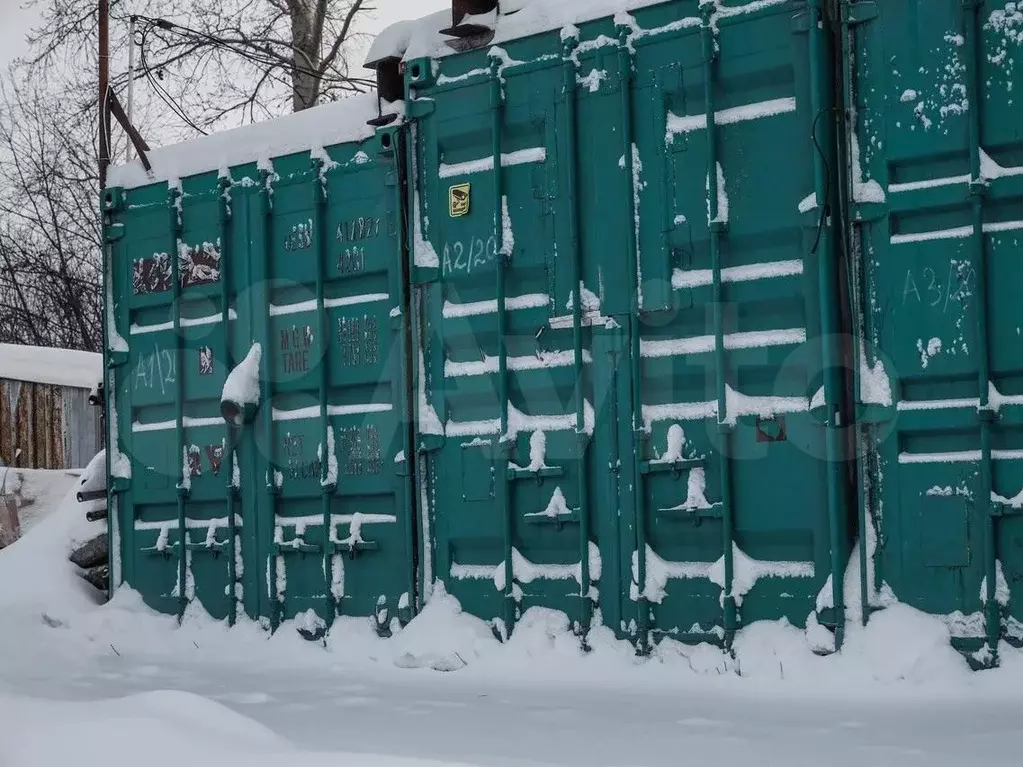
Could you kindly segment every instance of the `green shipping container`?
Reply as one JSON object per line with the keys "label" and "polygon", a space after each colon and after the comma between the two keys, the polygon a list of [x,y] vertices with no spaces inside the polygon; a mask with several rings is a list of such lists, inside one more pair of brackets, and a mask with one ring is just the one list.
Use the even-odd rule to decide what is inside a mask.
{"label": "green shipping container", "polygon": [[[401,131],[367,126],[377,99],[365,98],[264,126],[257,126],[153,155],[156,168],[182,177],[158,183],[127,168],[114,176],[123,186],[106,192],[110,303],[108,353],[111,433],[112,545],[117,547],[113,579],[135,587],[157,609],[181,614],[195,601],[217,619],[245,614],[274,626],[293,617],[314,636],[339,614],[376,616],[383,632],[392,618],[411,614],[415,566],[411,478],[405,459],[411,440],[405,365],[407,298],[403,253]],[[228,372],[250,365],[256,398],[221,407]],[[362,138],[310,150],[316,140]],[[260,146],[273,147],[281,155],[257,160]],[[221,162],[224,170],[193,173]]]}
{"label": "green shipping container", "polygon": [[[539,2],[452,20],[444,13],[388,29],[369,53],[384,101],[369,96],[153,154],[154,174],[133,165],[117,171],[106,197],[110,420],[114,584],[129,583],[159,610],[181,613],[195,602],[219,618],[246,614],[275,628],[288,618],[316,637],[339,615],[374,616],[381,633],[410,618],[439,583],[504,636],[532,606],[563,610],[581,633],[600,622],[645,649],[662,637],[730,646],[738,628],[766,618],[804,626],[818,652],[841,647],[847,605],[869,612],[894,597],[947,619],[962,650],[989,664],[998,637],[1023,639],[1010,594],[1023,560],[1016,546],[1023,446],[1012,415],[1023,400],[1023,361],[1016,361],[1010,265],[1023,225],[1023,115],[1012,88],[1013,62],[1023,44],[1023,12],[1015,3],[906,0],[888,2],[639,0],[612,17],[601,3],[541,12]],[[222,393],[230,372],[241,399],[222,412]]]}
{"label": "green shipping container", "polygon": [[1023,603],[1009,597],[1023,576],[1023,521],[1019,518],[1023,480],[1023,345],[1016,287],[1023,253],[1023,106],[1014,77],[1023,49],[1023,3],[999,2],[918,1],[852,6],[842,74],[850,116],[848,221],[856,248],[859,357],[856,398],[860,405],[861,511],[870,526],[876,581],[864,588],[876,592],[883,581],[901,601],[928,612],[947,616],[957,645],[983,664],[992,660],[999,636],[1019,644],[1023,639]]}
{"label": "green shipping container", "polygon": [[[823,170],[836,166],[833,132],[831,85],[827,73],[830,33],[811,21],[806,4],[755,3],[731,11],[679,1],[442,60],[414,59],[407,64],[414,127],[417,240],[413,274],[420,346],[418,436],[435,559],[433,573],[475,614],[499,618],[507,631],[527,607],[540,605],[563,610],[584,628],[597,610],[605,623],[642,644],[651,635],[729,643],[737,627],[758,619],[814,620],[821,591],[847,564],[850,485],[841,464],[843,395],[837,368],[837,243],[813,199],[838,199]],[[708,113],[718,114],[718,129],[707,131]],[[809,137],[818,128],[819,152]]]}

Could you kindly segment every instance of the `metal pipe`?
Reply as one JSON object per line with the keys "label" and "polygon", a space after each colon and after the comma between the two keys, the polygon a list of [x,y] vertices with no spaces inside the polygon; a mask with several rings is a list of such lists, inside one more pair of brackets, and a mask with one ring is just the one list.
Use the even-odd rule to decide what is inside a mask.
{"label": "metal pipe", "polygon": [[[835,268],[834,238],[830,219],[830,190],[827,161],[819,149],[814,155],[814,180],[820,215],[824,217],[819,228],[820,235],[817,250],[819,305],[822,339],[821,347],[824,389],[827,415],[825,421],[825,451],[830,541],[830,551],[836,650],[841,649],[844,637],[844,575],[845,553],[842,546],[844,525],[846,520],[846,499],[844,491],[844,446],[841,429],[844,425],[842,402],[843,394],[839,352],[836,348],[839,326],[834,298],[838,283]],[[816,133],[819,115],[829,115],[831,108],[827,94],[829,84],[825,75],[828,70],[827,53],[823,39],[825,21],[820,0],[808,0],[808,26],[810,61],[811,111],[815,115],[812,130]],[[823,148],[830,152],[832,141],[826,140]]]}
{"label": "metal pipe", "polygon": [[976,263],[977,329],[978,347],[977,351],[980,441],[981,445],[979,509],[983,512],[985,565],[985,617],[986,639],[994,664],[998,664],[998,641],[1001,631],[1001,618],[996,597],[997,581],[997,520],[990,503],[993,486],[991,449],[993,412],[989,403],[990,365],[988,302],[988,256],[983,233],[984,201],[988,188],[981,176],[981,150],[983,97],[979,80],[982,59],[979,12],[983,0],[963,0],[966,46],[969,131],[971,179],[970,186],[972,225],[971,243]]}
{"label": "metal pipe", "polygon": [[[105,427],[108,433],[105,454],[105,470],[107,478],[111,477],[112,462],[111,453],[118,443],[119,436],[114,428],[117,419],[111,416],[111,404],[114,400],[115,376],[110,358],[110,329],[108,325],[114,315],[111,245],[104,239],[102,249],[103,287],[102,308],[103,312],[102,333],[105,384],[103,388]],[[109,0],[98,0],[98,70],[99,146],[98,168],[100,201],[99,221],[101,233],[105,233],[107,217],[104,208],[107,174],[109,163],[109,147],[105,127],[108,123],[105,106],[109,82]],[[118,520],[114,518],[118,512],[117,500],[112,481],[107,481],[107,501],[110,556],[111,565],[108,577],[108,594],[112,595],[119,584],[114,581],[122,574],[116,564],[121,553],[113,549],[119,544],[114,534],[119,528]]]}
{"label": "metal pipe", "polygon": [[337,487],[337,476],[332,481],[329,475],[330,456],[328,450],[333,454],[330,437],[330,426],[327,406],[328,388],[330,337],[327,324],[325,301],[325,265],[327,258],[327,236],[326,225],[328,192],[322,159],[316,157],[313,161],[314,179],[320,180],[319,191],[316,196],[314,215],[315,238],[317,246],[316,289],[317,315],[317,333],[323,347],[323,353],[319,363],[319,411],[321,438],[320,464],[321,506],[323,525],[322,565],[325,584],[325,619],[329,628],[336,616],[338,606],[333,592],[332,551],[331,539],[332,525],[332,497]]}
{"label": "metal pipe", "polygon": [[[121,527],[117,518],[118,508],[111,475],[113,449],[119,448],[119,436],[113,425],[119,420],[111,416],[111,406],[114,401],[115,375],[110,356],[110,323],[114,322],[113,285],[111,258],[111,246],[104,236],[102,247],[102,272],[103,276],[102,297],[102,351],[104,363],[102,372],[104,383],[102,387],[103,407],[103,427],[106,432],[106,448],[104,452],[104,469],[107,480],[104,495],[106,499],[106,517],[108,525],[109,568],[107,593],[112,596],[119,584],[117,580],[123,576],[121,568],[116,565],[120,557],[118,533]],[[106,190],[100,189],[100,232],[106,232],[107,213],[103,211]]]}
{"label": "metal pipe", "polygon": [[[277,489],[274,464],[272,460],[274,450],[273,393],[271,374],[271,362],[272,348],[270,343],[272,327],[270,309],[272,301],[271,291],[273,198],[271,185],[272,171],[260,169],[260,224],[262,237],[263,283],[263,345],[261,357],[261,375],[263,383],[262,400],[263,424],[268,461],[266,481],[270,518],[273,524],[271,536],[275,535],[277,516]],[[270,611],[271,628],[274,632],[280,626],[283,595],[279,593],[276,572],[277,559],[281,556],[274,550],[272,542],[267,565],[271,570],[268,574],[268,580],[271,584],[269,596],[272,600]]]}
{"label": "metal pipe", "polygon": [[99,186],[101,194],[106,188],[107,171],[110,163],[109,126],[109,115],[107,107],[107,100],[109,88],[109,66],[110,62],[109,47],[109,0],[98,0],[98,94],[99,116]]}
{"label": "metal pipe", "polygon": [[866,474],[863,463],[864,463],[863,437],[861,427],[856,426],[856,435],[858,452],[857,469],[857,482],[863,493],[858,504],[858,522],[860,541],[858,556],[861,600],[861,625],[866,626],[869,621],[871,606],[871,595],[867,572],[868,564],[867,546],[868,534],[868,528],[867,507],[868,497],[865,490]]}
{"label": "metal pipe", "polygon": [[[128,48],[128,74],[127,95],[126,114],[129,124],[133,124],[134,88],[135,56],[135,34],[137,19],[136,15],[131,15],[129,19]],[[129,140],[126,143],[125,156],[126,162],[131,162],[133,150],[133,142]]]}
{"label": "metal pipe", "polygon": [[576,94],[577,72],[573,54],[578,40],[570,36],[565,42],[563,54],[566,142],[569,148],[567,154],[569,161],[566,173],[567,200],[569,208],[568,224],[569,234],[568,242],[575,297],[573,304],[573,335],[574,351],[576,431],[578,457],[577,474],[577,489],[579,509],[581,575],[580,580],[580,633],[584,638],[590,626],[592,612],[589,551],[590,533],[588,486],[586,470],[586,454],[589,440],[586,431],[585,416],[582,317],[583,265],[579,234],[578,167],[579,158],[577,143],[578,120]]}
{"label": "metal pipe", "polygon": [[737,626],[735,601],[733,593],[734,571],[734,519],[731,492],[731,463],[729,455],[731,429],[728,424],[727,381],[728,370],[724,342],[724,304],[720,244],[727,222],[720,221],[718,173],[719,155],[716,121],[715,65],[717,57],[715,33],[712,25],[713,6],[707,5],[702,8],[703,19],[702,34],[704,63],[705,111],[707,115],[708,195],[709,217],[708,223],[713,292],[712,305],[712,319],[715,342],[715,372],[718,432],[723,446],[719,454],[722,507],[722,540],[724,573],[722,606],[725,650],[730,652]]}
{"label": "metal pipe", "polygon": [[495,456],[498,500],[503,523],[505,592],[504,615],[506,632],[510,635],[515,619],[513,549],[514,528],[510,498],[510,481],[508,477],[508,456],[509,396],[506,336],[507,328],[506,305],[506,269],[509,265],[512,254],[504,249],[504,208],[502,190],[502,163],[503,99],[500,64],[497,59],[492,58],[490,64],[491,84],[490,88],[492,117],[492,152],[494,160],[494,196],[495,236],[498,255],[495,262],[496,276],[498,366],[498,394],[500,405],[500,436]]}
{"label": "metal pipe", "polygon": [[[645,494],[641,486],[643,451],[642,446],[646,438],[642,417],[642,365],[640,335],[641,293],[638,231],[627,238],[627,263],[634,280],[630,320],[631,430],[635,443],[632,457],[633,489],[632,495],[635,513],[636,566],[638,617],[638,651],[643,654],[649,651],[649,610],[645,593],[647,564],[646,559],[647,540]],[[621,99],[624,168],[628,186],[627,202],[628,222],[635,222],[637,214],[634,150],[633,101],[633,64],[629,37],[632,30],[626,26],[617,26],[619,47],[618,53]]]}
{"label": "metal pipe", "polygon": [[[399,275],[398,286],[401,311],[399,336],[400,350],[401,409],[402,417],[401,429],[402,449],[405,459],[405,475],[403,479],[403,508],[408,556],[408,573],[409,605],[414,615],[418,604],[416,597],[416,549],[414,493],[415,479],[413,392],[414,392],[411,335],[410,331],[412,319],[410,254],[412,249],[409,239],[411,230],[407,217],[414,208],[406,202],[407,186],[415,181],[404,171],[402,159],[410,148],[406,129],[392,133],[396,142],[394,165],[399,181],[395,186],[396,240]],[[423,541],[424,545],[429,545],[429,541]]]}
{"label": "metal pipe", "polygon": [[[105,488],[95,490],[76,493],[76,500],[80,503],[86,503],[106,498],[107,494],[107,488]],[[0,486],[0,492],[4,489]],[[9,472],[10,468],[9,466],[7,470]],[[6,480],[6,472],[5,474],[5,482]]]}
{"label": "metal pipe", "polygon": [[[868,520],[867,509],[871,496],[867,489],[868,473],[865,466],[865,458],[867,450],[869,424],[856,423],[855,430],[857,518],[859,541],[858,557],[861,604],[861,625],[868,625],[871,609],[871,594],[868,576]],[[850,277],[850,291],[853,297],[852,305],[858,308],[859,321],[853,336],[853,385],[857,406],[861,401],[862,386],[860,360],[867,360],[865,301],[862,273],[853,256],[854,249],[847,224],[842,234]],[[850,38],[852,31],[843,27],[841,31],[841,69],[844,97],[843,111],[847,129],[847,136],[853,135],[856,129],[855,106],[852,101],[854,90],[852,62],[855,58]],[[848,211],[853,203],[850,175],[846,171],[843,175],[845,183],[838,186],[840,197],[839,210]],[[840,169],[848,169],[849,148],[846,144],[846,156],[839,164]],[[849,0],[842,0],[842,14],[848,14]],[[854,412],[853,417],[858,419],[859,414]]]}
{"label": "metal pipe", "polygon": [[[225,448],[222,460],[226,477],[225,481],[229,545],[227,549],[229,557],[228,564],[229,611],[228,616],[229,627],[235,625],[237,612],[237,584],[236,559],[237,555],[236,494],[233,471],[235,446],[234,425],[225,421]],[[229,273],[227,269],[228,257],[231,250],[231,218],[230,195],[231,183],[229,178],[223,177],[218,180],[221,238],[220,279],[221,285],[221,321],[223,329],[222,363],[226,372],[230,369],[231,351]]]}
{"label": "metal pipe", "polygon": [[182,619],[188,603],[187,588],[187,547],[186,502],[189,492],[191,477],[190,463],[185,444],[183,422],[184,383],[180,309],[181,287],[179,261],[179,236],[181,229],[181,193],[178,188],[170,187],[168,197],[171,238],[170,254],[171,264],[172,298],[170,309],[172,317],[172,330],[175,340],[175,430],[178,459],[181,463],[180,480],[177,485],[178,540],[178,619]]}
{"label": "metal pipe", "polygon": [[[404,152],[398,156],[404,159],[404,166],[406,183],[404,192],[405,214],[402,219],[407,225],[405,237],[404,269],[409,278],[403,281],[403,288],[408,290],[406,308],[409,355],[409,387],[413,393],[418,392],[421,372],[415,361],[419,356],[413,356],[413,350],[421,351],[423,347],[422,331],[418,314],[414,309],[417,288],[413,286],[412,279],[415,274],[415,251],[414,232],[420,224],[416,202],[416,186],[418,182],[415,172],[415,160],[412,154],[417,150],[416,125],[412,123],[407,126],[407,139]],[[413,421],[405,432],[411,432],[409,449],[406,453],[410,473],[416,477],[416,467],[422,468],[424,474],[419,478],[420,482],[426,482],[426,456],[419,464],[419,457],[415,450],[415,431],[420,415],[420,403],[417,396],[411,396],[408,411]],[[430,590],[429,575],[423,567],[422,583],[414,570],[412,578],[419,594],[425,596]],[[410,538],[410,545],[414,540],[421,542],[420,561],[426,561],[429,547],[433,544],[428,538],[424,527],[422,539]],[[414,507],[414,499],[410,498],[405,506],[411,514]],[[409,87],[406,92],[406,101],[412,101],[412,93]],[[417,600],[412,606],[417,609],[423,605]],[[425,515],[430,511],[424,507],[420,512]],[[411,517],[408,524],[413,525]]]}
{"label": "metal pipe", "polygon": [[[872,593],[869,586],[867,544],[869,524],[867,510],[871,495],[867,488],[869,473],[864,463],[869,441],[868,431],[873,427],[868,423],[857,423],[855,427],[857,522],[860,545],[858,553],[861,606],[861,625],[866,626],[870,618]],[[850,276],[849,290],[853,298],[852,305],[858,308],[859,321],[853,336],[853,390],[857,407],[861,404],[862,390],[860,360],[867,360],[867,323],[864,309],[867,305],[862,278],[862,269],[856,262],[854,244],[847,223],[842,230],[842,238]],[[856,112],[853,100],[854,88],[853,64],[855,57],[851,39],[852,30],[843,26],[841,30],[841,71],[844,100],[843,109],[847,129],[845,146],[846,154],[838,164],[845,183],[838,185],[840,211],[848,211],[854,203],[848,167],[849,148],[848,137],[854,135],[856,127]],[[850,0],[841,0],[841,18],[848,18],[851,14]],[[858,420],[859,412],[850,415]]]}

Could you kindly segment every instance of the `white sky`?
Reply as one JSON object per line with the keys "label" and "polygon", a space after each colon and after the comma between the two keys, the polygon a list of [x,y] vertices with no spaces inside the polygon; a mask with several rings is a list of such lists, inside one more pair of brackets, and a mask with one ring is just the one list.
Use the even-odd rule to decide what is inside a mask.
{"label": "white sky", "polygon": [[25,52],[24,35],[31,26],[34,19],[37,15],[34,10],[27,10],[23,8],[25,0],[0,0],[0,65]]}
{"label": "white sky", "polygon": [[[24,36],[38,16],[38,11],[25,9],[26,0],[0,0],[0,64],[4,64],[24,52],[25,48]],[[410,18],[417,18],[450,6],[450,0],[373,0],[373,5],[378,9],[367,21],[365,28],[367,32],[376,33],[394,21]]]}

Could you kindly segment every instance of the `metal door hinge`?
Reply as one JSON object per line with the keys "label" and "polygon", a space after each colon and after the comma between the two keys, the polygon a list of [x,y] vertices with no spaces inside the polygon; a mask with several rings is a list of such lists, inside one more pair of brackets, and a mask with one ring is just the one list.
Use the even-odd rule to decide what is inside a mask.
{"label": "metal door hinge", "polygon": [[437,267],[422,267],[414,266],[412,270],[412,283],[415,285],[422,285],[440,281],[440,269]]}
{"label": "metal door hinge", "polygon": [[858,2],[852,3],[847,1],[842,3],[841,8],[841,20],[843,25],[847,26],[851,26],[864,23],[875,20],[880,14],[878,4],[872,0],[868,0],[865,2]]}

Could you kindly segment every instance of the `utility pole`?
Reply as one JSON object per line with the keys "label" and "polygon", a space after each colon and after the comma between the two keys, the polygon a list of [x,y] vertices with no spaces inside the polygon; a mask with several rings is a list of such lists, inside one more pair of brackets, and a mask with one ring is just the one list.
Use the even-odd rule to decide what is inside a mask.
{"label": "utility pole", "polygon": [[106,186],[107,171],[110,164],[110,128],[108,104],[109,78],[109,0],[98,0],[98,32],[99,36],[98,49],[98,73],[99,87],[98,94],[99,116],[99,176],[101,194]]}
{"label": "utility pole", "polygon": [[[135,59],[135,34],[137,18],[135,15],[130,15],[128,40],[129,44],[128,63],[128,77],[127,108],[126,113],[127,117],[127,121],[130,125],[134,116],[134,81]],[[125,161],[129,163],[132,159],[133,145],[133,141],[126,141],[126,154]]]}

